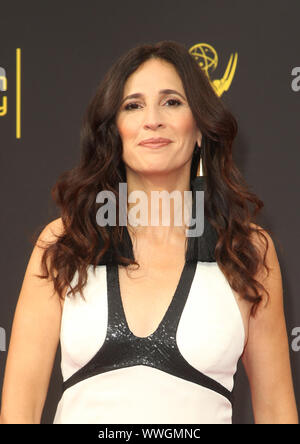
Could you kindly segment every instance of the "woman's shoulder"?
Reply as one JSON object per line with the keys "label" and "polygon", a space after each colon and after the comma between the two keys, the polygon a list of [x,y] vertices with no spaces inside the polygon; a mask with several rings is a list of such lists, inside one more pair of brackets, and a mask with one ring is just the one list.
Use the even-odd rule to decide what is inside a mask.
{"label": "woman's shoulder", "polygon": [[[58,218],[53,220],[44,226],[37,238],[35,245],[34,252],[35,252],[34,257],[36,257],[37,261],[41,262],[45,251],[52,245],[55,244],[58,239],[64,232],[64,227],[63,223],[62,218]],[[50,254],[46,259],[47,268],[51,267],[52,258]]]}
{"label": "woman's shoulder", "polygon": [[[39,236],[36,244],[39,248],[40,252],[41,251],[39,255],[41,260],[44,249],[50,245],[56,242],[59,236],[63,235],[64,231],[65,231],[63,221],[61,217],[49,222],[42,230]],[[63,292],[63,298],[59,298],[61,305],[61,310],[63,306],[63,299],[66,292],[67,286]],[[47,264],[47,268],[49,269],[51,262],[51,257],[49,257],[46,262]],[[55,276],[57,273],[57,269],[54,272]]]}
{"label": "woman's shoulder", "polygon": [[[268,230],[263,228],[258,225],[252,223],[251,225],[255,230],[252,232],[251,237],[252,240],[259,253],[261,261],[264,261],[268,268],[272,271],[271,275],[276,277],[274,278],[280,281],[281,275],[280,266],[275,245],[275,244]],[[264,280],[266,276],[266,269],[261,267],[258,271],[257,276],[260,281]],[[260,233],[260,234],[256,231],[257,229]],[[268,272],[267,275],[269,277]]]}
{"label": "woman's shoulder", "polygon": [[266,250],[273,249],[275,248],[273,240],[268,230],[255,223],[250,223],[250,226],[253,231],[252,230],[251,236],[251,240],[260,251],[263,255],[266,251]]}
{"label": "woman's shoulder", "polygon": [[61,217],[56,219],[55,219],[50,222],[44,227],[39,236],[38,241],[49,243],[55,242],[57,240],[58,236],[61,236],[64,232],[64,225]]}

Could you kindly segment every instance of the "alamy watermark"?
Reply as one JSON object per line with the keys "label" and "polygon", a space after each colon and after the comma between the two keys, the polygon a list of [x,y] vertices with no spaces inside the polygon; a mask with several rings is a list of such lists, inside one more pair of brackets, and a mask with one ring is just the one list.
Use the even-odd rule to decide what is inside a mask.
{"label": "alamy watermark", "polygon": [[291,347],[293,351],[298,352],[300,349],[300,327],[294,327],[291,333],[293,337],[294,336],[296,337],[292,340]]}
{"label": "alamy watermark", "polygon": [[[186,237],[193,237],[202,236],[204,229],[204,191],[196,190],[195,195],[195,209],[196,217],[192,217],[192,191],[184,191],[182,198],[182,193],[177,190],[170,192],[164,190],[160,191],[151,191],[150,201],[151,215],[150,226],[159,226],[159,202],[162,201],[162,226],[170,226],[170,217],[171,201],[173,201],[174,215],[174,226],[181,226],[185,225],[192,228],[195,224],[195,229],[186,229]],[[149,207],[148,195],[143,190],[135,190],[131,192],[127,198],[127,182],[119,184],[119,226],[126,226],[128,222],[133,226],[149,226],[149,220],[148,213]],[[96,220],[99,226],[116,226],[117,215],[116,212],[116,196],[112,191],[104,190],[97,193],[96,202],[104,204],[98,210],[96,216]],[[127,203],[135,204],[130,209],[127,215]],[[182,214],[184,218],[184,224],[182,220]]]}
{"label": "alamy watermark", "polygon": [[291,83],[291,87],[294,92],[296,92],[300,91],[300,67],[294,67],[292,70],[291,75],[294,77]]}
{"label": "alamy watermark", "polygon": [[6,351],[6,333],[4,328],[0,327],[0,351]]}

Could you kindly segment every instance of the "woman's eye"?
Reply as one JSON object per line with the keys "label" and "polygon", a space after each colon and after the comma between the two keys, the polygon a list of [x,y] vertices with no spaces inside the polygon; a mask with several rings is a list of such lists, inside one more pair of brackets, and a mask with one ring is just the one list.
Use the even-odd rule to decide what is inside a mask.
{"label": "woman's eye", "polygon": [[[135,107],[140,105],[139,104],[135,102],[132,102],[125,105],[124,110],[129,110],[129,111],[133,109],[138,109]],[[176,107],[182,104],[181,103],[179,100],[175,99],[169,99],[164,103],[166,103],[172,102],[174,104],[170,106],[174,106],[175,103],[176,105],[175,104]]]}
{"label": "woman's eye", "polygon": [[172,102],[173,102],[177,104],[176,106],[182,105],[181,104],[181,102],[179,100],[175,99],[170,99],[165,103]]}
{"label": "woman's eye", "polygon": [[124,108],[124,110],[129,110],[134,109],[130,107],[134,105],[139,105],[136,103],[128,103]]}

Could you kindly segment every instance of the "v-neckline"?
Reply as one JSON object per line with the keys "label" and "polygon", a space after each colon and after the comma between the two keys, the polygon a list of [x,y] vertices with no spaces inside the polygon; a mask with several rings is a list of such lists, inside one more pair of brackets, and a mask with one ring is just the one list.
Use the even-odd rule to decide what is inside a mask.
{"label": "v-neckline", "polygon": [[[172,298],[161,320],[155,330],[150,334],[146,336],[138,336],[133,333],[130,328],[127,320],[125,312],[121,295],[119,275],[119,269],[118,265],[114,265],[116,284],[113,288],[115,291],[115,295],[117,299],[126,328],[130,334],[135,338],[141,340],[146,340],[150,339],[158,333],[162,327],[174,306],[175,306],[178,295],[179,294],[185,279],[188,268],[190,265],[186,260],[181,272],[176,288]],[[189,285],[188,292],[188,294],[190,290],[190,286]]]}

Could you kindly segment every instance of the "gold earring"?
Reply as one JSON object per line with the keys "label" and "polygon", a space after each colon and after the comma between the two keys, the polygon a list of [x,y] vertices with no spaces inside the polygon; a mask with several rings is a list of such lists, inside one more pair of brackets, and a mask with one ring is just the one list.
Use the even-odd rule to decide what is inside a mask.
{"label": "gold earring", "polygon": [[202,149],[197,140],[197,145],[200,151],[200,157],[198,167],[197,173],[197,177],[199,177],[203,176],[202,158]]}
{"label": "gold earring", "polygon": [[[219,237],[215,227],[210,222],[206,216],[206,212],[204,207],[204,229],[202,234],[198,236],[188,236],[188,247],[186,253],[186,261],[216,262],[215,249]],[[198,191],[206,192],[206,188],[207,176],[203,176],[202,161],[203,154],[206,147],[206,139],[202,139],[201,147],[197,144],[201,152],[197,175],[191,183],[191,188],[193,193],[192,208],[192,217],[194,220],[199,216],[196,211],[197,206],[196,203],[196,196]]]}

